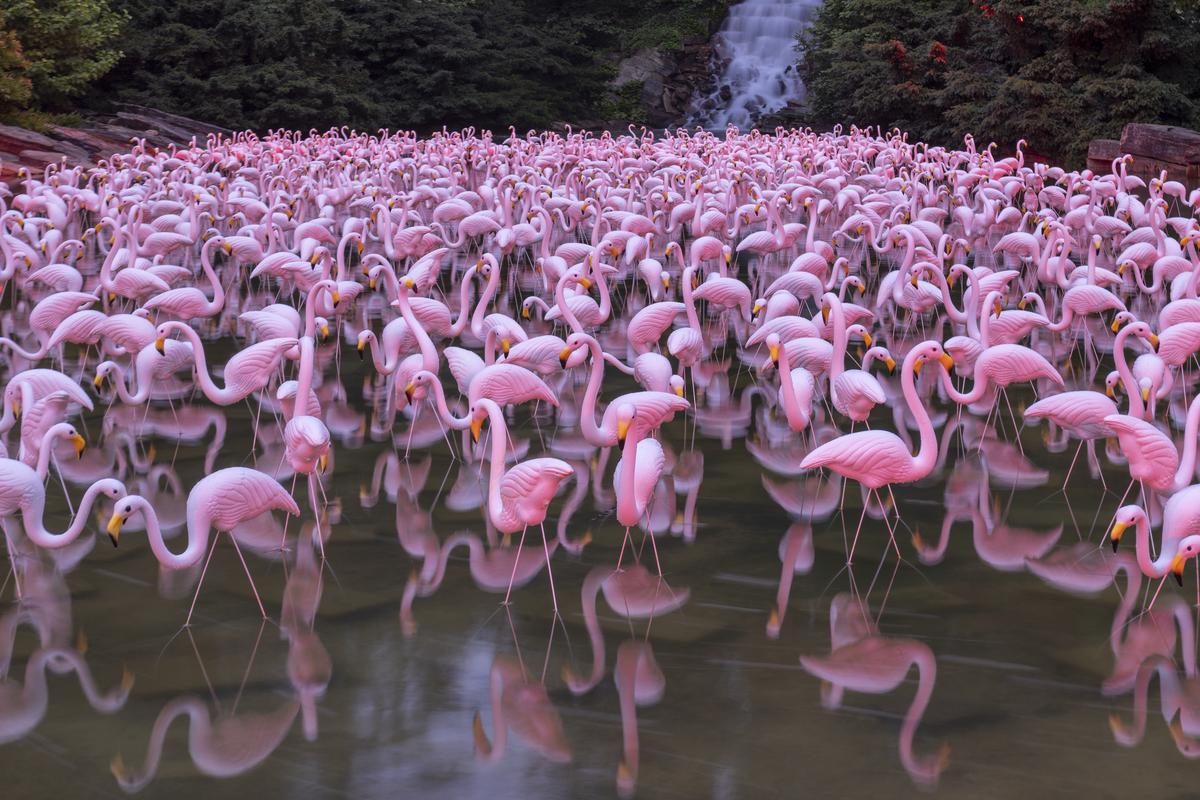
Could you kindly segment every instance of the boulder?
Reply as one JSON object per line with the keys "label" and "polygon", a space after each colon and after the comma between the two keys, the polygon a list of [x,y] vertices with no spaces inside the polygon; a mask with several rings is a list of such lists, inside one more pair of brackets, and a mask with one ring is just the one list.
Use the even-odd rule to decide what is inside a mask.
{"label": "boulder", "polygon": [[1158,161],[1188,166],[1200,165],[1200,132],[1175,126],[1132,123],[1125,126],[1120,142],[1120,148],[1122,152]]}

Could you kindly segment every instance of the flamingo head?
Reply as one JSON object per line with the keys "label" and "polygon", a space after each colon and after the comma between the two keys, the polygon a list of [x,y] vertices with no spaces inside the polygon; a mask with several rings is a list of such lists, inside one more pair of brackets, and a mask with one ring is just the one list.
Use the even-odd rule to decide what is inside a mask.
{"label": "flamingo head", "polygon": [[[112,515],[106,527],[106,531],[114,547],[118,546],[120,534],[125,521],[135,514],[150,506],[145,499],[136,495],[131,495],[117,501]],[[126,494],[122,484],[119,493],[115,497]]]}
{"label": "flamingo head", "polygon": [[775,366],[778,366],[781,343],[779,335],[775,333],[771,333],[766,339],[770,360]]}
{"label": "flamingo head", "polygon": [[683,397],[685,385],[682,376],[676,374],[671,376],[669,380],[669,386],[672,392],[678,397]]}
{"label": "flamingo head", "polygon": [[940,343],[930,340],[918,345],[911,350],[905,360],[906,365],[911,363],[914,374],[918,374],[926,361],[937,361],[949,372],[954,366],[953,358],[947,354]]}
{"label": "flamingo head", "polygon": [[752,318],[757,318],[758,316],[767,305],[765,298],[757,298],[752,307]]}
{"label": "flamingo head", "polygon": [[1183,538],[1179,543],[1177,552],[1170,565],[1170,570],[1175,577],[1178,584],[1182,586],[1183,574],[1187,561],[1196,557],[1200,552],[1200,535],[1191,535]]}
{"label": "flamingo head", "polygon": [[1122,386],[1121,378],[1118,371],[1114,370],[1106,375],[1105,384],[1106,387],[1105,392],[1108,397],[1112,399],[1116,399],[1116,390]]}
{"label": "flamingo head", "polygon": [[617,410],[617,435],[618,443],[623,446],[626,440],[629,429],[636,415],[636,409],[632,403],[622,403]]}
{"label": "flamingo head", "polygon": [[[1117,510],[1109,536],[1114,552],[1118,549],[1121,538],[1129,527],[1138,525],[1146,521],[1146,515],[1142,508],[1136,505],[1126,505]],[[1178,573],[1182,574],[1182,563]],[[1189,537],[1196,538],[1200,541],[1200,537]]]}

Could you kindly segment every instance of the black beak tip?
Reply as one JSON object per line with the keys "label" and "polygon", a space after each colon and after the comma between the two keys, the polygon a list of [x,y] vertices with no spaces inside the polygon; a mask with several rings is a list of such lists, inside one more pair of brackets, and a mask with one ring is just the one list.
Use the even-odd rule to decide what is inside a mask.
{"label": "black beak tip", "polygon": [[1118,551],[1119,545],[1119,539],[1111,539],[1112,549],[1114,553]]}
{"label": "black beak tip", "polygon": [[1176,581],[1178,586],[1182,587],[1183,583],[1183,577],[1182,573],[1174,573]]}
{"label": "black beak tip", "polygon": [[116,536],[109,534],[110,540],[114,548],[118,548],[118,540]]}

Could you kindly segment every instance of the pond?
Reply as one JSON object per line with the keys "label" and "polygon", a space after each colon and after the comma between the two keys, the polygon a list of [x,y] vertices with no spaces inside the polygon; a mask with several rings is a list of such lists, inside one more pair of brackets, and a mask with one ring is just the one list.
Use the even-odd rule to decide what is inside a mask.
{"label": "pond", "polygon": [[[0,769],[9,796],[213,796],[525,798],[530,797],[840,797],[930,794],[949,797],[1184,795],[1193,784],[1196,744],[1159,712],[1159,694],[1192,687],[1196,624],[1190,573],[1183,591],[1169,583],[1143,613],[1161,584],[1141,579],[1129,544],[1113,556],[1105,534],[1129,477],[1116,447],[1101,440],[1084,450],[1062,490],[1076,445],[1033,425],[1015,432],[1006,405],[989,422],[938,398],[932,369],[919,380],[931,394],[941,453],[930,478],[894,489],[900,517],[893,546],[877,503],[866,508],[858,485],[796,468],[806,448],[774,405],[778,379],[758,372],[763,353],[740,354],[733,340],[696,370],[700,412],[679,416],[660,430],[667,464],[646,520],[624,549],[611,481],[619,453],[588,448],[575,427],[587,369],[574,369],[557,386],[558,412],[524,406],[509,414],[512,446],[527,457],[546,452],[566,459],[574,471],[551,506],[546,528],[555,588],[552,598],[540,531],[530,529],[510,603],[503,605],[515,545],[485,525],[487,432],[479,446],[457,431],[445,436],[428,409],[389,428],[382,381],[352,350],[361,317],[345,319],[339,346],[321,345],[319,388],[336,446],[324,489],[330,512],[319,529],[300,482],[301,518],[268,517],[218,540],[189,626],[184,627],[201,567],[174,573],[158,568],[139,521],[130,519],[115,549],[103,533],[110,505],[75,545],[37,554],[7,525],[20,558],[21,600],[9,574],[1,606]],[[79,461],[58,452],[73,503],[94,475],[117,474],[150,499],[178,552],[187,489],[216,467],[280,465],[281,439],[268,402],[215,407],[201,397],[109,409],[108,390],[81,427],[91,446]],[[70,512],[52,478],[46,527],[64,529]],[[226,313],[220,339],[206,343],[216,364],[239,348]],[[896,430],[890,405],[876,407],[872,426]],[[619,374],[605,381],[604,397],[637,387]],[[243,554],[269,618],[262,620],[238,553]],[[1026,385],[1008,392],[1015,414],[1034,397]],[[88,383],[95,358],[65,369]],[[362,296],[363,315],[379,315],[382,298]],[[846,543],[863,517],[850,569]]]}

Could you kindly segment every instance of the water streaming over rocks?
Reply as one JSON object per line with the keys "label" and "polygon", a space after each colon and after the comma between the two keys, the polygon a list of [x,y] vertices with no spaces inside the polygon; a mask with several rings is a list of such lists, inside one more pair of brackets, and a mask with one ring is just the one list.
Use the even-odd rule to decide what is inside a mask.
{"label": "water streaming over rocks", "polygon": [[821,3],[810,0],[747,0],[732,8],[724,24],[714,39],[719,77],[711,94],[697,99],[693,107],[691,123],[711,128],[722,128],[731,123],[743,128],[750,126],[756,118],[783,108],[790,101],[802,98],[804,88],[796,67],[795,36],[812,18]]}

